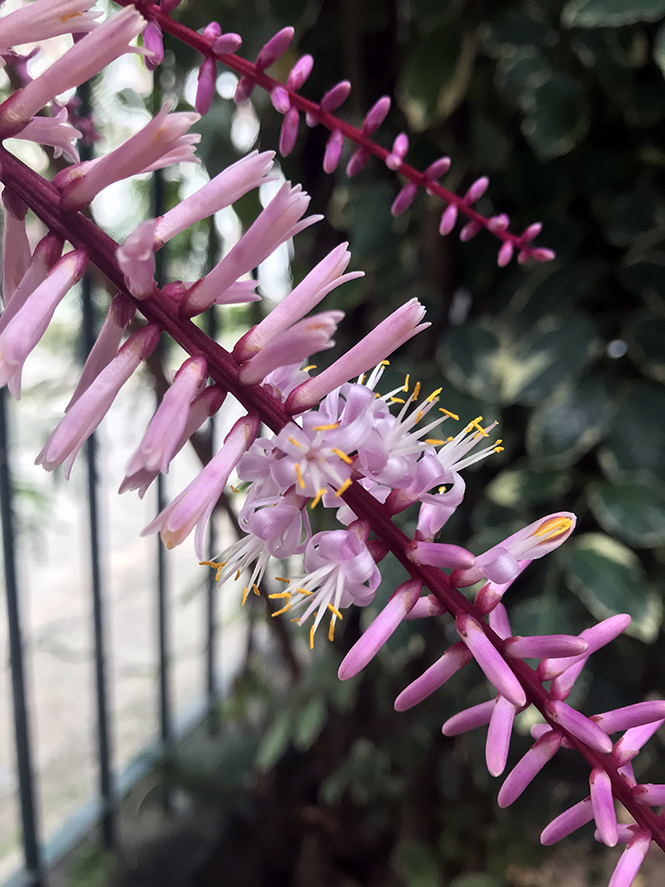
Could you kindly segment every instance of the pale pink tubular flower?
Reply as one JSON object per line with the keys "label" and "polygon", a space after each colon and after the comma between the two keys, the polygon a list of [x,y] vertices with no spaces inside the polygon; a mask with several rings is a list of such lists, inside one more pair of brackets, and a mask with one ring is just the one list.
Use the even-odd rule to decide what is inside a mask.
{"label": "pale pink tubular flower", "polygon": [[197,161],[193,156],[193,145],[201,139],[199,134],[188,135],[187,130],[200,119],[198,114],[190,112],[180,112],[169,114],[169,105],[165,104],[160,111],[149,123],[117,149],[102,157],[65,170],[56,176],[53,182],[61,188],[63,207],[67,209],[80,209],[88,205],[98,193],[112,183],[139,173],[148,172],[179,161]]}
{"label": "pale pink tubular flower", "polygon": [[188,487],[167,506],[142,532],[143,536],[159,532],[166,547],[170,549],[181,543],[196,527],[195,546],[197,557],[203,559],[205,529],[212,512],[224,489],[231,473],[246,450],[251,446],[259,431],[260,421],[257,415],[247,415],[236,422],[224,441],[222,447]]}
{"label": "pale pink tubular flower", "polygon": [[301,319],[317,306],[324,297],[338,286],[348,281],[364,276],[363,272],[343,273],[348,265],[351,255],[347,248],[349,243],[343,243],[330,252],[263,320],[242,337],[236,344],[233,351],[234,357],[241,362],[250,358],[270,342],[283,333],[295,322]]}
{"label": "pale pink tubular flower", "polygon": [[99,374],[111,361],[116,355],[120,346],[125,330],[134,317],[135,311],[133,304],[122,294],[118,294],[113,298],[103,325],[89,354],[80,376],[78,384],[65,410],[67,413],[81,395]]}
{"label": "pale pink tubular flower", "polygon": [[68,480],[76,456],[84,443],[101,422],[121,388],[128,380],[143,360],[147,359],[158,343],[161,332],[157,325],[149,324],[132,334],[113,359],[82,394],[57,426],[35,461],[49,472],[64,463],[65,476]]}
{"label": "pale pink tubular flower", "polygon": [[33,2],[3,16],[0,20],[0,53],[18,45],[42,41],[55,36],[73,33],[80,34],[92,30],[95,26],[95,20],[101,13],[88,11],[94,4],[95,0],[33,0]]}
{"label": "pale pink tubular flower", "polygon": [[587,642],[587,650],[581,655],[570,657],[544,659],[538,666],[537,673],[539,681],[545,681],[554,679],[580,664],[584,664],[588,656],[616,638],[627,628],[631,620],[629,614],[616,614],[581,632],[579,637]]}
{"label": "pale pink tubular flower", "polygon": [[546,705],[546,712],[551,721],[558,723],[566,731],[584,743],[601,752],[608,753],[612,751],[612,742],[608,735],[594,722],[561,700],[551,700]]}
{"label": "pale pink tubular flower", "polygon": [[2,201],[5,209],[4,218],[3,275],[3,303],[7,306],[25,274],[31,261],[31,252],[26,230],[26,220],[27,208],[23,201],[6,187],[2,192]]}
{"label": "pale pink tubular flower", "polygon": [[129,461],[126,473],[127,477],[134,475],[140,470],[166,473],[187,424],[191,404],[207,377],[207,363],[204,357],[194,357],[186,360],[175,375],[173,383],[164,396],[138,448]]}
{"label": "pale pink tubular flower", "polygon": [[324,155],[323,164],[323,171],[329,174],[335,171],[340,161],[344,143],[344,136],[336,129],[330,136],[327,143]]}
{"label": "pale pink tubular flower", "polygon": [[541,845],[550,846],[567,836],[593,819],[592,799],[588,797],[569,808],[553,820],[541,833]]}
{"label": "pale pink tubular flower", "polygon": [[392,635],[416,603],[422,591],[422,585],[419,581],[411,579],[403,583],[392,595],[385,606],[346,655],[339,668],[338,673],[339,680],[345,680],[359,673],[374,657]]}
{"label": "pale pink tubular flower", "polygon": [[516,800],[545,765],[555,755],[562,743],[562,736],[549,728],[543,735],[539,737],[531,748],[522,758],[505,779],[498,795],[498,805],[504,809]]}
{"label": "pale pink tubular flower", "polygon": [[[171,450],[169,463],[185,445],[192,436],[209,418],[217,413],[225,399],[226,393],[215,386],[208,386],[193,401],[189,407],[186,418],[186,423],[179,440],[174,443],[170,440],[165,443]],[[131,466],[133,470],[130,474],[128,465],[127,473],[119,489],[119,494],[136,488],[139,492],[139,497],[143,498],[147,490],[160,472],[159,468],[148,470],[139,460]],[[168,465],[167,458],[169,454],[165,454],[164,461]]]}
{"label": "pale pink tubular flower", "polygon": [[652,837],[648,832],[640,831],[629,840],[626,850],[625,850],[620,858],[607,887],[630,887],[634,880],[650,848]]}
{"label": "pale pink tubular flower", "polygon": [[143,299],[153,294],[158,286],[154,278],[155,272],[154,245],[156,221],[151,219],[144,222],[127,237],[123,245],[119,246],[116,252],[118,263],[124,275],[129,292],[138,299]]}
{"label": "pale pink tubular flower", "polygon": [[22,370],[25,360],[44,334],[57,306],[74,284],[82,277],[88,262],[87,252],[81,250],[76,250],[69,253],[58,261],[45,279],[33,292],[22,307],[0,332],[0,386],[7,384],[11,393],[16,398],[20,398]]}
{"label": "pale pink tubular flower", "polygon": [[[25,303],[27,299],[31,294],[46,278],[51,269],[61,256],[63,242],[57,235],[49,233],[38,243],[27,268],[11,297],[11,301],[6,307],[0,319],[0,332],[5,328],[11,319]],[[7,261],[4,267],[11,266],[11,262]]]}
{"label": "pale pink tubular flower", "polygon": [[637,703],[595,715],[591,719],[595,722],[608,734],[648,725],[665,719],[665,700],[648,700],[643,702]]}
{"label": "pale pink tubular flower", "polygon": [[394,705],[396,711],[404,711],[414,706],[429,696],[442,686],[453,675],[471,661],[473,655],[464,643],[458,642],[452,646],[434,663],[426,671],[410,684],[397,696]]}
{"label": "pale pink tubular flower", "polygon": [[560,512],[546,516],[511,535],[505,540],[477,557],[474,566],[460,577],[466,583],[478,581],[484,577],[497,584],[506,583],[514,579],[519,573],[519,561],[530,560],[542,557],[560,546],[573,532],[576,522],[575,514],[565,512]]}
{"label": "pale pink tubular flower", "polygon": [[272,167],[275,154],[271,151],[263,152],[253,151],[225,169],[196,192],[178,203],[175,207],[156,220],[154,235],[155,250],[194,223],[210,216],[233,203],[245,194],[266,181],[265,177]]}
{"label": "pale pink tubular flower", "polygon": [[96,74],[121,55],[131,50],[130,43],[145,27],[146,21],[134,7],[125,8],[89,33],[58,59],[42,74],[13,95],[0,108],[0,133],[4,137],[13,135],[54,98],[67,90],[78,86]]}
{"label": "pale pink tubular flower", "polygon": [[239,379],[244,384],[252,385],[260,383],[267,375],[280,367],[300,362],[314,354],[335,347],[332,337],[335,333],[338,325],[345,313],[339,311],[328,311],[302,319],[295,323],[279,336],[273,339],[240,368]]}
{"label": "pale pink tubular flower", "polygon": [[448,719],[442,726],[442,733],[447,736],[451,737],[477,728],[489,724],[494,707],[496,703],[496,699],[492,699],[476,705],[462,711]]}
{"label": "pale pink tubular flower", "polygon": [[299,114],[296,108],[290,108],[286,111],[280,132],[279,145],[280,154],[285,157],[289,155],[295,146],[297,139],[299,123]]}
{"label": "pale pink tubular flower", "polygon": [[665,722],[665,718],[644,726],[628,729],[624,735],[615,743],[612,753],[612,758],[617,766],[623,766],[632,760],[639,752],[644,745]]}
{"label": "pale pink tubular flower", "polygon": [[185,300],[185,311],[191,315],[199,314],[214,304],[224,304],[224,292],[241,277],[263,262],[275,249],[308,226],[319,220],[320,215],[301,219],[311,200],[298,184],[293,188],[287,181],[280,189],[239,241],[208,275],[193,285]]}
{"label": "pale pink tubular flower", "polygon": [[199,70],[197,89],[195,100],[195,109],[198,114],[205,115],[210,109],[215,92],[217,69],[216,63],[214,59],[206,57],[203,61]]}
{"label": "pale pink tubular flower", "polygon": [[54,157],[57,158],[64,154],[75,163],[79,162],[79,155],[73,143],[76,139],[82,138],[83,134],[69,123],[66,109],[62,108],[55,117],[36,116],[17,134],[17,138],[31,141],[54,148]]}
{"label": "pale pink tubular flower", "polygon": [[325,396],[351,378],[358,376],[380,363],[394,351],[412,337],[428,327],[430,323],[421,323],[425,313],[425,309],[415,297],[390,315],[356,345],[324,371],[296,388],[287,398],[286,407],[291,413],[300,413],[314,406]]}
{"label": "pale pink tubular flower", "polygon": [[590,794],[595,822],[602,842],[607,846],[612,847],[616,846],[618,839],[617,822],[612,787],[609,775],[603,768],[596,767],[592,771],[590,778]]}
{"label": "pale pink tubular flower", "polygon": [[407,548],[407,555],[412,562],[416,564],[432,565],[444,568],[466,570],[473,566],[475,558],[472,553],[460,546],[448,543],[411,542]]}
{"label": "pale pink tubular flower", "polygon": [[161,26],[156,20],[150,20],[147,25],[143,33],[144,47],[146,52],[144,60],[147,69],[151,71],[155,70],[163,61],[164,54],[163,35]]}
{"label": "pale pink tubular flower", "polygon": [[494,777],[501,775],[505,768],[509,751],[510,740],[516,709],[514,705],[499,693],[489,722],[486,744],[486,762],[489,773]]}
{"label": "pale pink tubular flower", "polygon": [[467,646],[490,682],[495,687],[499,694],[503,696],[515,706],[520,708],[526,704],[526,695],[519,681],[501,655],[491,642],[478,621],[468,614],[460,614],[455,621],[457,631],[463,641]]}

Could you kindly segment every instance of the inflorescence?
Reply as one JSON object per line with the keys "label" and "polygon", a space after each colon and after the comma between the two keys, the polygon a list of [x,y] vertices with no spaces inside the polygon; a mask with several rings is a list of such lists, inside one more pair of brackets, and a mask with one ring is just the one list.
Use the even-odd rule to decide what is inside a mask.
{"label": "inflorescence", "polygon": [[[177,2],[130,4],[100,24],[91,0],[37,0],[0,19],[0,54],[24,84],[0,106],[0,138],[23,137],[52,147],[74,161],[49,182],[0,147],[0,176],[5,214],[3,281],[4,312],[0,320],[0,382],[19,398],[24,362],[44,333],[60,301],[93,262],[118,290],[68,407],[37,459],[49,471],[63,464],[68,476],[79,449],[100,423],[121,388],[167,333],[188,353],[130,462],[120,489],[145,492],[197,429],[232,395],[246,410],[196,479],[146,527],[172,548],[194,531],[197,554],[203,559],[205,527],[234,470],[245,485],[246,496],[238,519],[245,536],[209,564],[220,583],[242,578],[243,600],[258,587],[273,558],[302,554],[303,575],[277,578],[284,587],[270,596],[301,625],[309,622],[310,647],[324,618],[330,639],[347,606],[367,606],[382,581],[378,564],[390,550],[410,573],[342,662],[338,676],[349,679],[367,665],[404,619],[453,617],[459,640],[395,699],[400,712],[423,700],[474,659],[494,689],[494,697],[451,718],[442,727],[446,736],[487,725],[486,765],[494,777],[505,772],[514,715],[533,704],[544,718],[533,730],[534,745],[504,780],[498,799],[502,808],[514,802],[560,747],[577,749],[591,767],[589,797],[557,817],[542,833],[542,843],[551,844],[593,819],[603,844],[627,844],[609,885],[630,886],[653,840],[665,851],[665,824],[652,808],[665,805],[665,786],[636,784],[631,761],[665,720],[665,702],[656,699],[586,718],[565,702],[589,656],[627,628],[629,616],[613,616],[575,636],[513,637],[502,596],[530,562],[561,546],[575,528],[575,515],[563,512],[544,517],[480,554],[435,539],[464,497],[463,469],[502,448],[480,416],[466,423],[439,403],[440,389],[427,394],[411,379],[383,395],[379,388],[390,354],[426,327],[424,307],[415,299],[402,306],[326,369],[314,375],[310,357],[330,348],[342,311],[312,313],[330,291],[361,274],[346,271],[351,258],[345,243],[338,246],[228,353],[190,320],[214,305],[241,304],[258,298],[251,272],[279,246],[319,219],[305,216],[310,198],[300,187],[285,183],[239,241],[203,279],[157,287],[154,254],[177,234],[263,184],[273,165],[273,152],[250,153],[159,218],[146,220],[119,246],[82,213],[98,193],[114,181],[194,158],[198,137],[188,130],[211,105],[218,60],[241,74],[235,100],[246,100],[256,85],[269,90],[274,106],[284,117],[279,149],[286,155],[295,145],[300,114],[332,131],[322,164],[328,173],[337,168],[346,141],[356,145],[346,169],[353,176],[374,154],[408,180],[392,206],[394,214],[405,211],[420,186],[446,200],[440,232],[451,232],[461,211],[469,220],[459,234],[464,241],[486,227],[502,240],[498,262],[551,259],[551,251],[530,245],[541,227],[533,224],[520,236],[509,233],[507,216],[481,217],[472,207],[488,186],[483,176],[460,199],[437,184],[451,162],[443,157],[422,174],[405,164],[408,138],[401,133],[389,152],[370,139],[388,113],[389,99],[379,99],[357,130],[332,114],[349,95],[349,83],[337,84],[316,104],[298,94],[314,63],[308,55],[297,62],[284,85],[264,73],[291,44],[293,29],[280,30],[252,64],[234,54],[241,41],[212,22],[200,36],[169,17]],[[137,51],[133,41],[142,34],[145,63],[154,69],[163,58],[162,31],[168,31],[202,53],[195,113],[172,113],[166,105],[141,131],[107,156],[80,163],[74,142],[90,124],[79,117],[76,101],[60,108],[55,97],[85,82],[123,53]],[[74,45],[34,80],[16,46],[61,34],[72,34]],[[317,507],[335,509],[340,529],[312,533],[309,514]],[[391,519],[409,507],[418,507],[417,530],[409,540]],[[28,208],[43,222],[46,232],[33,250],[25,233]],[[632,814],[634,825],[617,824],[616,800]],[[148,322],[126,335],[138,309]],[[479,583],[473,603],[459,590]],[[538,659],[535,670],[523,660]]]}

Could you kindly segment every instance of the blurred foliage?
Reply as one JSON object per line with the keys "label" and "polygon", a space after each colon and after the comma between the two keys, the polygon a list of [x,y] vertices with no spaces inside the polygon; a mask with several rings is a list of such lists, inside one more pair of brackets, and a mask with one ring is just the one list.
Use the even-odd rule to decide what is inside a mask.
{"label": "blurred foliage", "polygon": [[[340,113],[355,124],[382,93],[395,97],[392,111],[377,137],[387,147],[401,129],[411,133],[410,163],[422,167],[444,153],[454,162],[443,184],[461,190],[483,173],[493,177],[479,210],[510,213],[517,231],[539,218],[545,226],[538,242],[556,249],[559,259],[545,266],[496,268],[497,241],[484,232],[469,245],[437,236],[441,202],[422,193],[405,216],[393,220],[388,209],[401,184],[396,176],[373,160],[356,179],[320,170],[327,132],[303,126],[294,154],[280,162],[286,175],[310,191],[312,211],[325,213],[326,220],[296,241],[292,272],[297,280],[335,244],[349,239],[354,263],[367,277],[330,295],[326,305],[347,311],[335,355],[411,296],[426,302],[431,328],[394,359],[384,381],[387,389],[411,372],[428,391],[443,384],[442,403],[465,419],[498,420],[505,452],[466,472],[467,498],[442,533],[443,539],[480,550],[549,511],[570,510],[579,515],[577,534],[560,552],[532,565],[511,590],[507,600],[515,633],[577,631],[610,614],[627,611],[634,619],[628,634],[594,656],[571,700],[589,714],[662,693],[665,666],[660,655],[665,563],[665,30],[664,0],[495,0],[491,3],[436,0],[339,2],[306,0],[182,3],[178,17],[197,29],[214,19],[244,37],[243,54],[253,59],[262,43],[284,23],[296,26],[296,43],[274,72],[282,78],[299,55],[311,51],[316,66],[302,93],[316,99],[340,78],[351,79],[354,92]],[[261,661],[250,663],[263,688],[263,714],[254,722],[254,771],[262,792],[270,785],[300,799],[299,818],[283,827],[293,866],[312,832],[335,872],[348,856],[347,878],[309,883],[435,885],[488,887],[529,882],[519,868],[543,862],[537,834],[549,817],[588,793],[586,765],[563,751],[510,811],[500,811],[483,763],[484,730],[449,741],[439,734],[442,721],[457,710],[488,697],[478,671],[467,670],[411,713],[394,715],[391,699],[442,652],[451,639],[450,625],[404,625],[359,681],[340,686],[335,673],[342,652],[351,646],[371,612],[346,617],[334,645],[307,659],[302,685],[287,691]],[[239,156],[228,134],[240,112],[219,96],[202,125],[205,162],[211,175]],[[257,147],[276,148],[281,120],[258,89],[252,99],[261,124]],[[175,53],[169,76],[178,83],[198,63],[191,51],[169,44]],[[399,568],[387,562],[378,598],[383,601],[400,580]],[[373,875],[356,868],[360,854],[354,840],[375,856]],[[526,735],[515,740],[509,766],[529,747]],[[648,781],[665,781],[665,765],[653,761]],[[235,698],[234,725],[244,719],[241,684]],[[406,512],[403,527],[413,529],[413,515]]]}

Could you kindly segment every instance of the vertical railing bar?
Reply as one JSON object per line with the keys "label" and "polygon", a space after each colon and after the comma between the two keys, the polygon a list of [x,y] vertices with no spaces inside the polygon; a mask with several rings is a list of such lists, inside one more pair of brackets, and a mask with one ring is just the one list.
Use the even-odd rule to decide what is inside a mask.
{"label": "vertical railing bar", "polygon": [[[115,804],[111,771],[111,749],[108,708],[106,648],[104,629],[104,599],[101,573],[97,466],[97,438],[93,433],[86,443],[90,564],[90,577],[93,606],[94,661],[96,695],[99,768],[98,779],[102,805],[101,828],[103,845],[111,850],[114,846],[116,837]],[[82,313],[83,317],[82,342],[84,355],[88,356],[95,340],[95,327],[90,275],[86,274],[82,280]]]}
{"label": "vertical railing bar", "polygon": [[[105,847],[112,849],[116,841],[116,806],[112,784],[111,763],[111,749],[108,708],[106,648],[104,629],[104,599],[100,559],[99,507],[98,503],[97,446],[96,435],[92,434],[85,444],[87,476],[90,559],[90,577],[93,606],[94,664],[96,692],[98,760],[98,780],[102,806],[101,825],[102,841]],[[87,358],[95,342],[96,330],[92,292],[92,279],[88,272],[81,281],[82,321],[82,342],[83,360]],[[80,114],[85,115],[91,112],[89,83],[85,83],[77,90],[81,103]],[[80,149],[81,161],[91,160],[93,153],[91,145],[83,142]]]}
{"label": "vertical railing bar", "polygon": [[[159,734],[165,750],[169,750],[173,741],[173,732],[170,690],[169,633],[168,604],[168,572],[164,546],[158,534],[156,538],[157,566],[158,643],[159,687]],[[153,173],[152,184],[152,216],[158,219],[164,212],[163,177],[160,169]],[[161,287],[164,283],[165,247],[155,253],[155,277],[157,285]],[[157,508],[159,514],[166,505],[165,479],[161,473],[157,477]],[[157,108],[161,104],[158,78],[155,77],[153,101]],[[157,347],[156,356],[161,362],[161,346]]]}
{"label": "vertical railing bar", "polygon": [[[219,729],[218,696],[218,686],[219,678],[217,662],[219,649],[215,619],[215,615],[217,596],[217,584],[215,578],[215,571],[209,569],[206,581],[206,610],[205,614],[206,626],[205,660],[206,672],[206,691],[207,727],[210,734],[215,735]],[[218,553],[216,549],[215,512],[214,510],[209,522],[208,547],[208,556],[211,561]],[[212,339],[216,339],[217,331],[216,314],[214,306],[206,313],[206,332]],[[211,451],[215,452],[214,429],[214,416],[210,420],[210,427]],[[214,232],[214,219],[211,224]]]}
{"label": "vertical railing bar", "polygon": [[22,838],[25,867],[32,887],[40,887],[43,883],[42,865],[38,834],[29,722],[23,662],[23,649],[15,558],[15,546],[12,499],[13,495],[9,457],[8,421],[6,403],[7,393],[4,387],[0,392],[0,510],[2,518],[2,528],[7,607],[11,680],[22,833]]}

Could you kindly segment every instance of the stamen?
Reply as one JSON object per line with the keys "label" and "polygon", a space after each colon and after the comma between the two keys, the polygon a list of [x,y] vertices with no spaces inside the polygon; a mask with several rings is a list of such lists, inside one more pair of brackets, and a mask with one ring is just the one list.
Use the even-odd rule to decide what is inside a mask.
{"label": "stamen", "polygon": [[219,583],[221,576],[222,572],[228,561],[218,563],[214,561],[200,561],[199,565],[209,566],[216,569],[215,581]]}
{"label": "stamen", "polygon": [[289,584],[291,580],[288,579],[284,577],[276,576],[277,577],[273,577],[278,581]]}
{"label": "stamen", "polygon": [[432,445],[442,445],[446,442],[443,440],[431,438],[426,438],[424,442],[427,444]]}
{"label": "stamen", "polygon": [[302,448],[303,445],[290,435],[287,439],[287,440],[294,445],[299,448]]}
{"label": "stamen", "polygon": [[318,491],[316,495],[312,500],[310,504],[310,510],[314,509],[321,499],[323,495],[327,492],[325,488],[321,487]]}
{"label": "stamen", "polygon": [[335,497],[339,497],[352,485],[352,481],[349,477],[349,479],[345,480],[341,487],[335,492]]}
{"label": "stamen", "polygon": [[236,493],[240,493],[240,490],[233,485],[229,485],[230,488],[232,492]]}
{"label": "stamen", "polygon": [[310,629],[309,641],[310,643],[310,649],[313,650],[314,644],[314,640],[315,628],[313,624]]}
{"label": "stamen", "polygon": [[311,431],[319,431],[332,430],[338,428],[340,424],[339,420],[338,422],[333,423],[324,425],[314,426]]}
{"label": "stamen", "polygon": [[421,388],[421,384],[418,380],[414,386],[414,390],[412,394],[412,400],[414,403],[417,399],[419,395]]}
{"label": "stamen", "polygon": [[353,460],[345,453],[339,449],[334,447],[330,449],[334,453],[344,462],[349,465],[353,464]]}
{"label": "stamen", "polygon": [[545,542],[552,541],[567,531],[573,523],[572,519],[565,517],[561,517],[548,520],[536,531],[532,535],[545,537],[540,541]]}
{"label": "stamen", "polygon": [[439,408],[440,413],[441,412],[448,417],[449,417],[455,420],[455,421],[459,421],[459,416],[451,412],[444,408]]}
{"label": "stamen", "polygon": [[335,620],[331,617],[328,634],[328,640],[333,643],[334,636],[335,624]]}
{"label": "stamen", "polygon": [[236,581],[240,578],[241,572],[241,571],[242,570],[238,569],[234,577],[234,581]]}
{"label": "stamen", "polygon": [[415,418],[415,422],[416,424],[422,419],[425,414],[421,411],[418,411]]}
{"label": "stamen", "polygon": [[317,368],[317,365],[309,365],[305,367],[304,367],[302,371],[304,372],[308,372]]}
{"label": "stamen", "polygon": [[404,385],[402,389],[403,392],[408,393],[409,388],[410,374],[407,374],[406,376]]}
{"label": "stamen", "polygon": [[426,403],[430,403],[434,401],[436,399],[443,389],[440,387],[431,393],[426,399]]}
{"label": "stamen", "polygon": [[342,621],[343,617],[341,613],[333,604],[329,602],[327,605],[328,609],[337,617]]}
{"label": "stamen", "polygon": [[476,428],[480,436],[484,436],[487,437],[488,435],[487,431],[482,427],[480,423],[484,417],[478,416],[468,424],[468,425],[465,429],[465,433],[470,432],[474,428]]}
{"label": "stamen", "polygon": [[404,404],[406,402],[404,400],[396,397],[391,397],[390,400],[393,404],[394,403]]}
{"label": "stamen", "polygon": [[304,489],[306,485],[305,485],[299,465],[295,462],[294,467],[298,484],[301,489]]}
{"label": "stamen", "polygon": [[381,362],[381,366],[388,366],[390,365],[390,361],[388,360],[384,360],[382,361]]}
{"label": "stamen", "polygon": [[288,611],[291,607],[290,601],[282,608],[272,613],[271,615],[273,618],[278,616]]}
{"label": "stamen", "polygon": [[290,599],[291,597],[291,592],[287,591],[276,593],[269,594],[269,599],[285,599],[283,598]]}
{"label": "stamen", "polygon": [[365,379],[366,375],[364,372],[363,374],[361,374],[358,380],[358,384],[364,384]]}
{"label": "stamen", "polygon": [[499,453],[503,452],[504,451],[504,447],[499,446],[495,446],[494,448],[494,452]]}
{"label": "stamen", "polygon": [[249,593],[249,587],[244,587],[243,590],[243,595],[241,605],[243,608],[245,604]]}
{"label": "stamen", "polygon": [[255,583],[253,584],[252,585],[252,589],[255,595],[260,596],[260,591],[256,583]]}
{"label": "stamen", "polygon": [[313,592],[304,589],[300,587],[297,587],[296,590],[301,594],[306,596],[310,596],[313,595]]}

